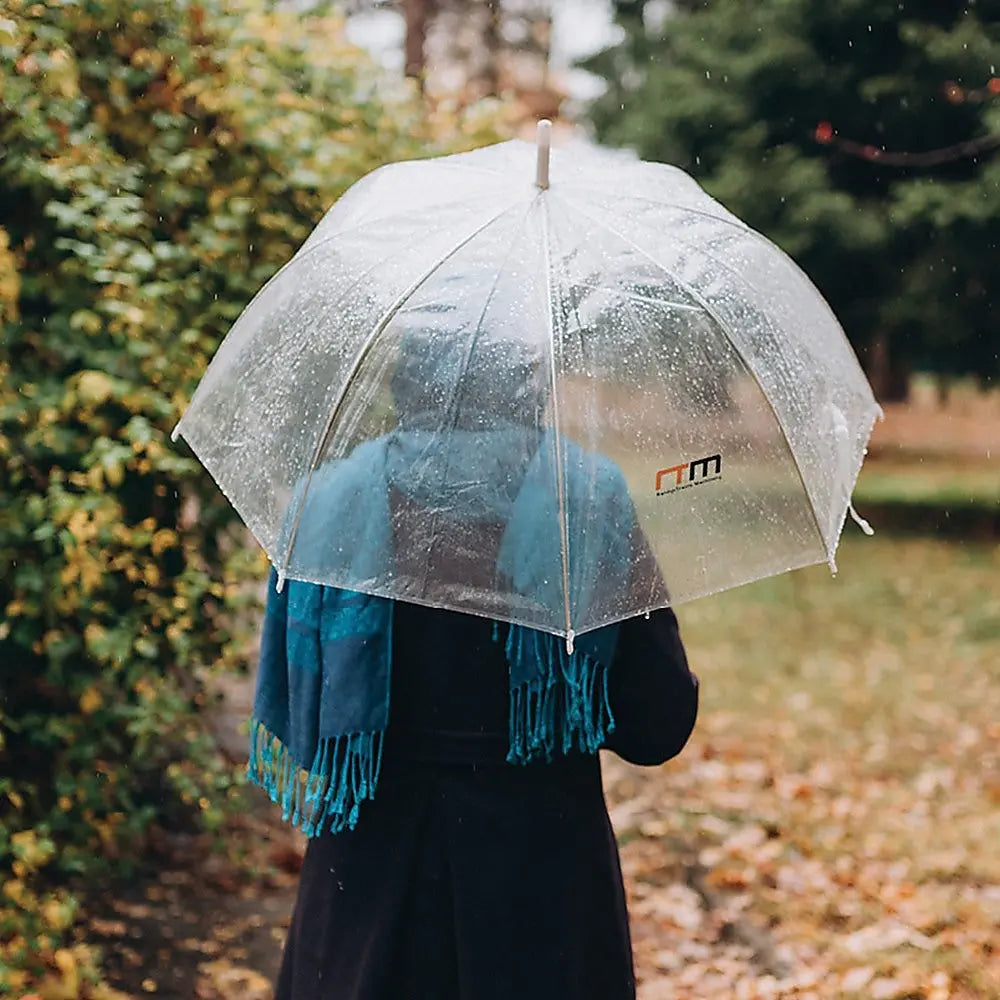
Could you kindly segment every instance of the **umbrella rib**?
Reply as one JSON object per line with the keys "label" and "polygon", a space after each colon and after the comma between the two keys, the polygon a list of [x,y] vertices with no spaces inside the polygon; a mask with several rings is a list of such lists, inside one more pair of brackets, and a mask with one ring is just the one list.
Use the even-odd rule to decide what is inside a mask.
{"label": "umbrella rib", "polygon": [[[824,553],[831,556],[819,519],[817,510],[797,456],[793,448],[786,429],[769,394],[757,375],[755,370],[733,336],[729,325],[707,299],[691,286],[675,275],[643,247],[608,223],[592,215],[574,203],[570,202],[576,210],[596,226],[604,229],[637,251],[686,291],[698,303],[718,326],[744,365],[754,378],[768,407],[771,412],[780,431],[803,489]],[[690,249],[697,249],[685,241],[677,240]]]}
{"label": "umbrella rib", "polygon": [[698,306],[656,298],[639,294],[613,284],[578,282],[577,287],[586,289],[590,292],[606,292],[612,295],[631,301],[645,303],[669,310],[698,312],[702,311]]}
{"label": "umbrella rib", "polygon": [[[641,340],[642,336],[642,331],[641,326],[634,313],[631,299],[626,293],[624,296],[624,311],[629,323],[632,328],[637,340]],[[652,601],[652,595],[657,585],[657,581],[655,577],[651,577],[649,581],[649,598],[648,607],[651,607],[656,603]],[[687,436],[683,432],[682,426],[676,426],[675,433],[676,437],[681,440],[685,440]]]}
{"label": "umbrella rib", "polygon": [[415,281],[397,297],[380,318],[362,344],[355,357],[332,407],[323,432],[316,445],[311,459],[305,485],[300,498],[288,543],[279,573],[279,586],[286,577],[288,566],[313,475],[320,459],[329,441],[349,389],[375,342],[391,321],[414,293],[442,266],[472,240],[512,209],[515,204],[508,204],[464,237],[442,256]]}
{"label": "umbrella rib", "polygon": [[[297,262],[303,260],[314,251],[329,242],[363,227],[364,223],[360,223],[356,226],[353,226],[324,238],[297,255],[290,260],[277,271],[254,296],[244,311],[248,311],[272,283],[287,272]],[[386,263],[388,258],[383,258],[365,269],[356,278],[335,300],[335,305],[339,306],[360,284],[363,279]],[[209,367],[206,378],[211,374],[228,343],[230,336],[238,326],[238,322],[230,331]],[[171,434],[172,441],[180,434],[184,419],[183,416]],[[427,232],[437,234],[448,226],[439,226]],[[402,249],[408,252],[413,246],[407,243]]]}
{"label": "umbrella rib", "polygon": [[[627,194],[622,196],[622,200],[633,201],[640,201],[687,213],[721,223],[748,235],[753,235],[763,242],[770,244],[768,240],[737,217],[725,217],[732,215],[720,204],[726,216],[716,215],[703,209],[666,201],[644,195]],[[608,193],[606,190],[583,184],[576,185],[580,189],[598,192],[606,197]]]}
{"label": "umbrella rib", "polygon": [[556,471],[563,586],[567,644],[572,652],[573,632],[571,625],[571,615],[569,581],[569,543],[566,511],[565,480],[557,387],[556,348],[556,336],[553,315],[553,279],[549,220],[545,196],[541,192],[537,198],[541,208],[542,224],[542,237],[546,283],[546,313],[548,321],[550,344],[550,369],[552,393],[553,421],[556,456]]}
{"label": "umbrella rib", "polygon": [[[491,286],[471,337],[455,387],[445,416],[445,426],[452,426],[458,415],[459,388],[465,381],[471,363],[471,359],[483,330],[483,321],[496,293],[497,288],[518,243],[524,237],[521,228],[515,228],[515,234],[506,252]],[[428,547],[428,558],[424,564],[424,573],[420,593],[424,592],[430,570],[431,558],[437,539],[436,531],[439,518],[439,510],[431,514],[432,522],[431,538]],[[446,480],[450,469],[450,451],[445,460],[444,480]],[[522,219],[522,224],[531,209],[530,201]]]}
{"label": "umbrella rib", "polygon": [[[325,236],[309,246],[303,245],[296,254],[274,273],[254,296],[247,308],[263,294],[270,285],[274,283],[288,271],[318,250],[333,241],[370,226],[373,221],[384,221],[385,219],[398,218],[398,216],[386,215],[375,219],[367,218],[355,224],[336,231]],[[484,194],[482,199],[486,201],[488,196]]]}

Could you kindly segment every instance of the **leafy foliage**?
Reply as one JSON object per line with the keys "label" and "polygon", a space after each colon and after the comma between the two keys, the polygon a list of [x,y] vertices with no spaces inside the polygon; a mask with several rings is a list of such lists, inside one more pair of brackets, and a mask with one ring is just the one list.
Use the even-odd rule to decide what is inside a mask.
{"label": "leafy foliage", "polygon": [[86,953],[71,945],[74,901],[54,885],[69,875],[93,876],[140,853],[149,824],[219,823],[233,783],[195,715],[205,700],[205,670],[241,665],[247,648],[239,626],[255,593],[249,582],[261,568],[227,505],[193,459],[166,439],[220,338],[255,291],[291,254],[332,200],[363,173],[384,161],[438,151],[462,123],[471,142],[476,124],[432,113],[407,91],[388,92],[371,65],[344,41],[339,21],[267,10],[246,0],[86,0],[6,1],[0,20],[0,606],[0,863],[13,873],[0,887],[0,994],[35,988],[43,997],[74,997],[98,986]]}
{"label": "leafy foliage", "polygon": [[975,373],[988,380],[1000,373],[996,341],[997,305],[990,292],[1000,281],[996,234],[1000,218],[1000,153],[987,144],[979,155],[957,153],[938,165],[923,165],[915,156],[893,166],[879,160],[883,151],[919,153],[1000,135],[1000,5],[994,0],[888,0],[829,3],[822,0],[715,0],[653,24],[654,4],[627,0],[616,4],[624,40],[587,61],[587,68],[608,80],[607,92],[591,108],[597,134],[603,141],[634,147],[643,157],[670,161],[693,173],[722,202],[793,255],[826,294],[862,356],[878,345],[870,364],[888,349],[902,362],[946,373]]}

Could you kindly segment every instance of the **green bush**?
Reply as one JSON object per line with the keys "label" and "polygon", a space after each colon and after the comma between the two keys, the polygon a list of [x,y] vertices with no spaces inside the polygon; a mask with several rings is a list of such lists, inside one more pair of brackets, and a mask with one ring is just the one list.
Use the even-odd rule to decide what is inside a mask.
{"label": "green bush", "polygon": [[233,782],[198,720],[207,671],[240,665],[247,646],[240,634],[262,565],[215,488],[189,453],[166,437],[225,331],[258,287],[290,256],[331,201],[361,174],[384,161],[438,151],[463,124],[466,144],[479,139],[469,122],[432,113],[408,90],[387,91],[373,67],[344,41],[340,22],[215,0],[6,0],[0,15],[0,849],[0,943],[0,995],[33,990],[45,998],[99,995],[92,955],[74,936],[75,902],[60,886],[68,876],[93,877],[140,855],[150,824],[219,823]]}

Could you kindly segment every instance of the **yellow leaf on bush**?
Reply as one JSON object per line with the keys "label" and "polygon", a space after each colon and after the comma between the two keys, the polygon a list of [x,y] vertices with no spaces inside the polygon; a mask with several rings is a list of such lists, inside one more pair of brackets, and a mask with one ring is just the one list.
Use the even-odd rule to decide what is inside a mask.
{"label": "yellow leaf on bush", "polygon": [[102,564],[89,555],[82,563],[80,576],[82,588],[84,593],[88,593],[95,589],[104,579],[104,570]]}
{"label": "yellow leaf on bush", "polygon": [[104,475],[110,485],[115,488],[120,487],[124,479],[124,465],[120,462],[110,462],[103,466]]}
{"label": "yellow leaf on bush", "polygon": [[101,625],[94,622],[89,622],[84,629],[84,640],[89,649],[100,642],[106,637],[107,633],[106,629]]}
{"label": "yellow leaf on bush", "polygon": [[156,531],[151,542],[151,547],[154,554],[159,555],[166,549],[176,546],[178,541],[178,537],[175,531],[165,528]]}
{"label": "yellow leaf on bush", "polygon": [[20,292],[20,280],[14,255],[9,251],[9,238],[6,231],[0,226],[0,321],[7,320],[14,321],[18,319],[18,303]]}
{"label": "yellow leaf on bush", "polygon": [[60,931],[69,927],[73,920],[73,909],[67,902],[54,899],[48,899],[41,908],[41,916],[46,925],[53,930]]}
{"label": "yellow leaf on bush", "polygon": [[89,715],[98,710],[103,704],[103,699],[96,687],[91,686],[82,694],[79,700],[79,705],[81,712],[85,715]]}
{"label": "yellow leaf on bush", "polygon": [[87,472],[87,480],[91,490],[95,492],[100,492],[103,486],[103,468],[99,465],[93,465]]}
{"label": "yellow leaf on bush", "polygon": [[24,882],[18,879],[12,879],[3,883],[0,892],[15,903],[20,903],[24,897],[26,889]]}
{"label": "yellow leaf on bush", "polygon": [[53,984],[45,993],[47,1000],[75,1000],[80,990],[80,971],[76,955],[67,948],[60,948],[55,953],[53,959],[62,976],[62,981],[57,984]]}
{"label": "yellow leaf on bush", "polygon": [[79,543],[83,543],[92,539],[96,531],[96,529],[87,512],[83,510],[76,510],[70,516],[67,523],[67,528],[75,540]]}
{"label": "yellow leaf on bush", "polygon": [[[10,843],[15,857],[28,868],[40,868],[52,858],[54,851],[54,844],[49,840],[40,838],[35,830],[30,829],[20,831],[10,836]],[[15,862],[15,872],[17,863]]]}
{"label": "yellow leaf on bush", "polygon": [[105,373],[91,370],[82,372],[78,377],[76,386],[78,397],[82,403],[95,406],[101,404],[110,397],[113,391],[113,384],[111,380]]}

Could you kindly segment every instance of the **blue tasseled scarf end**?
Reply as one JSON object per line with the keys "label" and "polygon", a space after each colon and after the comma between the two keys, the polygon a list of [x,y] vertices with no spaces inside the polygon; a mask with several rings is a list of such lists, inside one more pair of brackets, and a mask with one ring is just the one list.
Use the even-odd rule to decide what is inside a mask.
{"label": "blue tasseled scarf end", "polygon": [[[608,674],[606,666],[579,649],[569,654],[563,642],[553,642],[551,636],[523,628],[510,628],[506,642],[506,655],[514,675],[523,662],[543,665],[530,681],[510,684],[509,764],[525,764],[539,760],[550,761],[556,752],[596,753],[616,726],[608,698]],[[314,759],[308,769],[294,760],[287,746],[259,720],[252,719],[250,734],[249,780],[263,789],[282,810],[282,818],[300,828],[308,837],[356,828],[361,802],[373,799],[380,772],[384,739],[382,732],[348,734],[320,741]]]}
{"label": "blue tasseled scarf end", "polygon": [[607,667],[580,649],[568,654],[564,642],[553,642],[551,636],[525,628],[510,628],[505,649],[513,674],[517,674],[517,665],[526,662],[542,664],[542,669],[536,678],[526,682],[510,684],[510,744],[507,759],[509,763],[523,764],[542,759],[550,761],[558,748],[564,755],[575,749],[585,753],[596,753],[616,726],[609,702]]}
{"label": "blue tasseled scarf end", "polygon": [[281,740],[254,718],[251,723],[248,775],[250,781],[262,788],[282,810],[282,818],[298,827],[310,838],[326,831],[336,833],[356,827],[361,801],[373,799],[380,771],[383,746],[383,732],[349,734],[320,741],[315,758],[308,770],[297,763]]}

